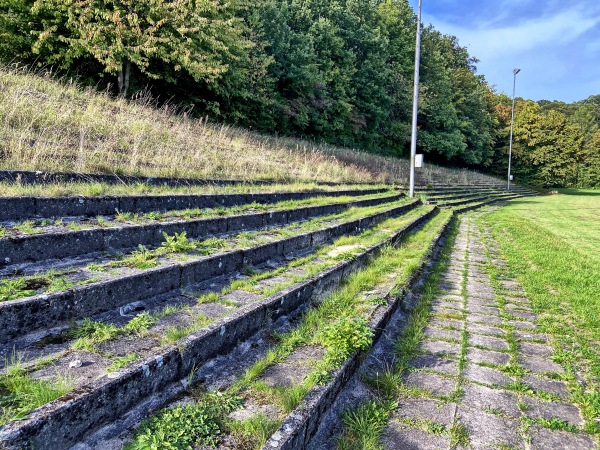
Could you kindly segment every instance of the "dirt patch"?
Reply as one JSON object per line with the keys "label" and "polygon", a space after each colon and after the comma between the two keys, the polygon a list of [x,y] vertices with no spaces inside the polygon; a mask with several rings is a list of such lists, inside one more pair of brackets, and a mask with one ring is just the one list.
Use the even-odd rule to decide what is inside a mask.
{"label": "dirt patch", "polygon": [[99,345],[100,352],[105,353],[109,353],[114,357],[119,357],[119,358],[135,354],[139,354],[142,355],[147,353],[153,349],[160,346],[160,340],[149,337],[142,337],[137,336],[133,337],[106,342]]}
{"label": "dirt patch", "polygon": [[235,290],[222,297],[222,301],[230,302],[236,306],[240,307],[248,304],[253,303],[261,299],[261,296],[256,294],[245,291],[239,290]]}
{"label": "dirt patch", "polygon": [[343,254],[348,253],[361,247],[357,244],[354,245],[345,245],[337,247],[329,252],[328,251],[327,256],[334,258],[338,256]]}
{"label": "dirt patch", "polygon": [[551,285],[547,285],[546,288],[549,293],[555,296],[558,296],[559,294]]}
{"label": "dirt patch", "polygon": [[291,354],[284,362],[268,367],[260,378],[267,386],[274,387],[287,387],[300,384],[312,370],[315,363],[322,359],[325,353],[324,349],[320,347],[309,347],[302,347]]}
{"label": "dirt patch", "polygon": [[71,352],[67,356],[31,374],[35,379],[49,379],[53,380],[59,377],[67,378],[74,386],[82,386],[106,374],[106,369],[112,364],[109,359],[96,354],[83,351]]}

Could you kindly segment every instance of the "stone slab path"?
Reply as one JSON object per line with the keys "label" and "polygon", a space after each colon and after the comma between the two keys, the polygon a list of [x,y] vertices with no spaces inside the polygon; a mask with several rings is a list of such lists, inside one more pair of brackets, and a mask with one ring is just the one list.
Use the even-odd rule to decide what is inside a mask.
{"label": "stone slab path", "polygon": [[516,281],[506,276],[505,263],[498,254],[497,244],[479,230],[471,215],[462,220],[449,265],[440,284],[442,293],[432,302],[431,319],[424,331],[420,355],[411,361],[411,368],[405,377],[406,391],[383,436],[384,449],[475,449],[596,450],[599,444],[594,437],[581,430],[584,422],[577,407],[572,404],[566,385],[559,378],[564,369],[552,360],[553,350],[546,335],[540,333],[536,325],[536,317],[523,290]]}

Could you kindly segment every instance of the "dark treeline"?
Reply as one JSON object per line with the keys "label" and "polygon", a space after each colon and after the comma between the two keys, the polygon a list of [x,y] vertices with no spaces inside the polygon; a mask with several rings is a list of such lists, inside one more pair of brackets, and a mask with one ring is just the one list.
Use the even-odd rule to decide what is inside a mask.
{"label": "dark treeline", "polygon": [[[216,119],[267,132],[303,137],[395,156],[407,156],[409,146],[416,24],[416,16],[406,0],[233,0],[227,3],[214,0],[0,0],[0,50],[3,60],[52,65],[85,82],[103,86],[112,85],[116,94],[130,96],[148,88],[156,98],[178,103],[200,115],[207,114]],[[506,174],[511,99],[497,94],[476,71],[476,61],[454,37],[441,34],[431,26],[423,29],[422,69],[419,114],[419,151],[425,153],[429,161],[490,171],[502,175]],[[547,186],[600,185],[600,97],[591,97],[586,101],[571,105],[554,102],[518,102],[515,132],[515,174],[518,181]]]}

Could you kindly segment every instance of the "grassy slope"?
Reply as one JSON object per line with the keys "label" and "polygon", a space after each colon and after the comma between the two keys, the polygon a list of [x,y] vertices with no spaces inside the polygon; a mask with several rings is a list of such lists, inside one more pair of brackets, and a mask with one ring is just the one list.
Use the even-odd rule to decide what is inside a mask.
{"label": "grassy slope", "polygon": [[[564,190],[558,195],[519,200],[484,217],[483,222],[492,228],[510,265],[510,270],[515,272],[540,316],[544,331],[552,335],[557,352],[556,360],[567,369],[566,379],[570,384],[575,400],[582,408],[588,420],[600,419],[600,191],[584,191]],[[585,383],[578,382],[575,374],[583,375]],[[595,429],[589,431],[600,432],[600,424],[596,423]]]}
{"label": "grassy slope", "polygon": [[[116,173],[157,176],[217,178],[265,179],[309,181],[364,182],[405,182],[408,178],[408,164],[406,160],[376,156],[357,151],[296,139],[268,136],[226,125],[211,124],[205,120],[190,119],[186,113],[167,106],[157,109],[152,99],[143,96],[132,101],[114,98],[68,81],[59,82],[50,77],[21,70],[0,67],[0,169],[8,169]],[[446,169],[429,165],[418,173],[427,181],[465,183],[472,179],[491,179],[468,171]]]}

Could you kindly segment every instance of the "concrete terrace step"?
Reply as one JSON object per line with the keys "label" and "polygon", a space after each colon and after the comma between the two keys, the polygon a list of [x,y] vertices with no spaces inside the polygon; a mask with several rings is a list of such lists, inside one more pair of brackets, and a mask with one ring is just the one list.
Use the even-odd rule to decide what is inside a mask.
{"label": "concrete terrace step", "polygon": [[465,198],[452,199],[448,201],[431,202],[437,204],[441,207],[453,207],[475,203],[491,201],[496,200],[509,199],[518,194],[498,193],[491,194],[486,194],[472,195]]}
{"label": "concrete terrace step", "polygon": [[[4,279],[14,279],[50,267],[87,273],[87,264],[111,263],[113,255],[96,255],[106,248],[106,233],[115,233],[113,248],[128,249],[139,245],[160,246],[163,231],[172,234],[186,231],[192,239],[217,234],[230,246],[211,249],[209,254],[183,253],[160,257],[159,266],[147,269],[118,268],[99,272],[100,280],[52,293],[0,302],[0,352],[9,357],[11,351],[21,357],[21,368],[36,379],[53,380],[58,372],[69,374],[73,383],[71,392],[0,428],[0,447],[9,450],[32,447],[39,449],[120,449],[140,422],[164,406],[179,404],[189,396],[188,383],[202,381],[218,390],[232,383],[273,346],[275,332],[290,332],[300,319],[353,274],[427,223],[427,250],[407,283],[398,286],[384,279],[374,291],[359,294],[377,300],[363,310],[376,341],[398,327],[392,318],[400,314],[403,318],[414,306],[412,294],[436,259],[440,247],[460,213],[521,196],[486,186],[448,186],[426,191],[448,208],[422,204],[420,200],[401,202],[400,195],[372,189],[350,191],[355,201],[214,218],[88,230],[21,237],[30,247],[22,251],[15,245],[4,250],[14,261],[31,259],[27,264],[4,266]],[[271,437],[264,448],[303,449],[315,447],[326,415],[368,353],[355,353],[336,370],[330,380],[311,389]],[[155,211],[160,199],[175,198],[173,202],[157,207],[164,211],[200,207],[262,203],[335,195],[332,191],[263,195],[261,203],[255,195],[187,196],[115,197],[117,203],[142,211]],[[64,208],[65,215],[95,215],[96,210],[115,211],[111,198],[89,199],[92,203],[80,209],[76,199],[27,199],[9,214],[20,221],[29,201],[34,213],[48,218],[47,212]],[[74,333],[85,319],[122,330],[143,313],[157,318],[146,330],[137,334],[121,331],[92,347],[74,347]],[[127,366],[109,371],[113,359],[129,357]],[[302,228],[301,221],[314,217],[310,227]],[[11,370],[0,366],[0,376]],[[359,196],[381,194],[364,200]],[[73,249],[79,238],[82,248]],[[13,267],[22,271],[8,274]],[[174,329],[177,337],[167,338]],[[359,210],[345,212],[353,205]],[[27,256],[37,251],[40,256]]]}
{"label": "concrete terrace step", "polygon": [[331,214],[336,214],[352,207],[364,207],[378,205],[399,200],[403,195],[397,194],[342,203],[335,203],[256,213],[252,213],[205,219],[172,221],[168,222],[157,220],[155,224],[137,225],[123,225],[110,220],[104,220],[102,225],[96,225],[96,229],[90,229],[77,231],[47,232],[39,234],[0,238],[0,269],[17,264],[37,262],[44,260],[79,256],[94,252],[111,251],[150,245],[158,245],[165,240],[163,234],[172,235],[185,232],[189,238],[198,239],[218,233],[228,233],[259,229]]}
{"label": "concrete terrace step", "polygon": [[0,213],[0,221],[18,220],[22,221],[27,219],[60,217],[112,215],[118,212],[140,213],[159,212],[200,208],[228,207],[254,203],[270,204],[288,200],[300,200],[320,196],[341,196],[352,195],[356,196],[381,193],[387,190],[379,188],[375,189],[325,191],[312,191],[273,193],[175,195],[145,195],[123,196],[87,197],[8,197],[2,198],[4,207]]}
{"label": "concrete terrace step", "polygon": [[228,353],[237,344],[248,339],[267,325],[282,316],[290,314],[306,303],[318,292],[328,291],[339,283],[345,276],[361,267],[371,258],[378,254],[385,246],[395,242],[431,218],[437,210],[430,208],[426,213],[421,215],[399,230],[394,231],[391,236],[374,245],[352,258],[344,261],[304,282],[300,282],[266,299],[249,305],[233,315],[217,321],[207,327],[184,338],[176,346],[167,346],[128,366],[113,377],[104,377],[46,405],[31,413],[25,420],[9,424],[0,430],[0,438],[5,448],[12,449],[31,444],[40,449],[50,448],[55,449],[67,448],[81,441],[83,436],[98,427],[119,419],[135,406],[154,394],[162,395],[163,403],[178,395],[185,388],[179,381],[187,378],[192,368],[200,366],[219,355]]}
{"label": "concrete terrace step", "polygon": [[144,270],[133,270],[128,274],[109,277],[103,281],[75,287],[68,290],[49,294],[42,294],[28,298],[0,302],[0,342],[5,343],[24,333],[59,325],[68,321],[90,316],[153,296],[162,294],[214,277],[241,270],[249,263],[259,263],[304,248],[317,245],[331,238],[367,229],[385,218],[400,215],[420,205],[418,200],[405,205],[392,207],[372,215],[330,226],[320,230],[307,232],[244,249],[240,249],[198,258],[190,261],[172,261],[156,268]]}

